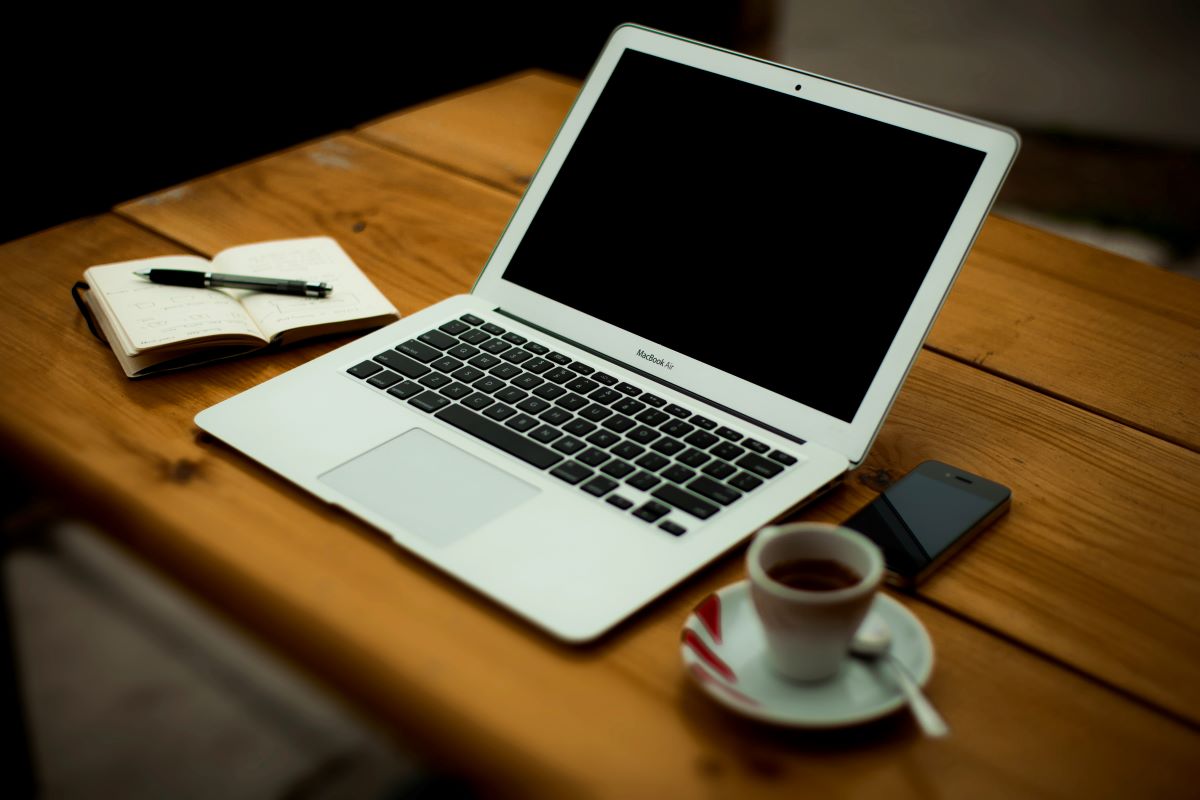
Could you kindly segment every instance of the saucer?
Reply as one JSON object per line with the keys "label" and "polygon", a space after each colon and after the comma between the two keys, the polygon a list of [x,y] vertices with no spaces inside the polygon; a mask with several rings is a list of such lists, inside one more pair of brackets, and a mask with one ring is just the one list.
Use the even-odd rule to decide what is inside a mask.
{"label": "saucer", "polygon": [[[881,717],[905,706],[905,699],[891,674],[891,667],[849,657],[834,677],[815,683],[794,682],[778,676],[767,663],[765,633],[753,606],[747,580],[725,587],[705,599],[687,619],[682,631],[681,653],[685,667],[699,688],[719,703],[738,713],[769,723],[800,728],[831,728],[853,725]],[[933,646],[922,623],[897,601],[881,593],[877,594],[869,613],[882,618],[892,630],[892,654],[905,665],[919,684],[925,685],[933,669]]]}

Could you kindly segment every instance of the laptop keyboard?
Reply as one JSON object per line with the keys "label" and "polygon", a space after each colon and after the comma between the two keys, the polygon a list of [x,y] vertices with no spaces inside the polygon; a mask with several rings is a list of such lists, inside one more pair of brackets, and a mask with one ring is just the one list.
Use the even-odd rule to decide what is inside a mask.
{"label": "laptop keyboard", "polygon": [[[466,314],[347,369],[350,375],[573,486],[676,537],[688,532],[683,521],[705,521],[797,463],[797,458],[595,368],[475,315]],[[684,513],[667,520],[673,509]]]}

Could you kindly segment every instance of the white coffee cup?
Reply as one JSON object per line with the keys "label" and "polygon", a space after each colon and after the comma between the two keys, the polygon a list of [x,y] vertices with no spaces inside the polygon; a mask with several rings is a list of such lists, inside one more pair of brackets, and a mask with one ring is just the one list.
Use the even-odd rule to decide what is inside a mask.
{"label": "white coffee cup", "polygon": [[[850,642],[869,610],[884,573],[884,559],[878,547],[864,535],[850,529],[829,524],[804,522],[763,528],[755,537],[746,556],[752,599],[766,635],[769,661],[776,672],[787,678],[800,681],[818,681],[834,676],[847,658]],[[823,565],[842,578],[833,589],[793,588],[768,574],[774,569],[779,575],[780,566],[801,560],[831,562],[841,565],[842,571]],[[800,580],[795,582],[815,585],[812,581]]]}

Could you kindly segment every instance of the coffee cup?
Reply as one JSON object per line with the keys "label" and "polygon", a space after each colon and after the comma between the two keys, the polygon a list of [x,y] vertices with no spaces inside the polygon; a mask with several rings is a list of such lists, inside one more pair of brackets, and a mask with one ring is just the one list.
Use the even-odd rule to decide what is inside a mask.
{"label": "coffee cup", "polygon": [[850,529],[829,524],[805,522],[764,528],[754,537],[746,557],[753,604],[765,630],[769,663],[778,674],[796,681],[820,681],[835,675],[846,659],[853,637],[867,614],[885,571],[881,550],[865,536]]}

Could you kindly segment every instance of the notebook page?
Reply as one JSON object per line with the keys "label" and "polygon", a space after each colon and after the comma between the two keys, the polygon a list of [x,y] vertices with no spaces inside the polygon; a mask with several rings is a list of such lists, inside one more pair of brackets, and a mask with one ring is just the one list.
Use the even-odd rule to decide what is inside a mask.
{"label": "notebook page", "polygon": [[264,336],[235,299],[219,291],[154,284],[132,273],[151,268],[206,270],[212,269],[206,260],[193,256],[166,256],[91,267],[83,274],[92,289],[91,297],[98,296],[109,318],[117,324],[120,347],[131,357],[141,350],[190,340],[219,336],[245,335],[260,339]]}
{"label": "notebook page", "polygon": [[334,289],[325,299],[238,290],[223,290],[239,299],[249,314],[269,339],[282,332],[303,327],[317,326],[387,315],[398,315],[397,311],[361,271],[335,240],[328,237],[311,237],[238,246],[223,251],[213,259],[213,271],[235,274],[268,276],[298,280],[327,282]]}

